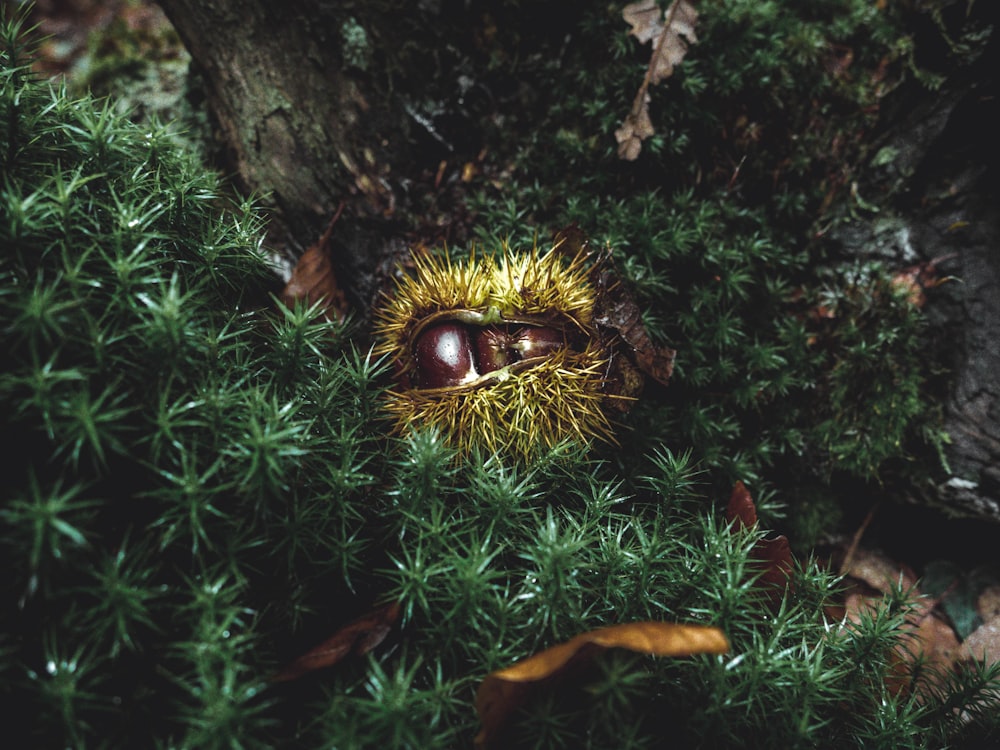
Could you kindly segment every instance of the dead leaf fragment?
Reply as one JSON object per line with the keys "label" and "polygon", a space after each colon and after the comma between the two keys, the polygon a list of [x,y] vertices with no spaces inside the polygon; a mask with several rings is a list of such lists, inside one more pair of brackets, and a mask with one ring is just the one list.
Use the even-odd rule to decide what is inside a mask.
{"label": "dead leaf fragment", "polygon": [[636,37],[641,44],[655,40],[649,71],[650,83],[656,84],[672,75],[674,67],[682,61],[687,52],[689,45],[698,42],[694,27],[698,17],[697,10],[686,0],[675,0],[667,10],[661,13],[655,0],[645,0],[627,5],[622,11],[623,19],[633,27],[629,33]]}
{"label": "dead leaf fragment", "polygon": [[983,589],[980,594],[977,603],[977,609],[981,617],[985,623],[989,623],[994,620],[1000,618],[1000,584],[990,584]]}
{"label": "dead leaf fragment", "polygon": [[634,108],[626,117],[621,127],[615,131],[615,137],[618,144],[617,155],[622,159],[630,161],[636,160],[641,151],[643,140],[655,134],[648,110],[650,99],[648,92],[644,92],[644,99],[638,110]]}
{"label": "dead leaf fragment", "polygon": [[658,36],[662,31],[662,11],[655,0],[644,0],[627,5],[622,11],[623,19],[632,26],[629,33],[637,38],[640,43],[645,43]]}
{"label": "dead leaf fragment", "polygon": [[[788,539],[783,535],[761,538],[754,545],[750,553],[759,576],[756,583],[757,587],[766,591],[772,604],[780,603],[794,566],[794,561]],[[751,528],[757,524],[756,509],[751,494],[742,481],[736,481],[724,515],[728,521],[744,528]]]}
{"label": "dead leaf fragment", "polygon": [[877,591],[881,594],[889,593],[893,586],[899,586],[906,590],[916,588],[917,577],[908,566],[902,565],[874,551],[858,548],[852,556],[848,565],[843,568],[842,573],[850,577],[858,579]]}
{"label": "dead leaf fragment", "polygon": [[340,216],[343,209],[342,203],[317,243],[309,247],[299,259],[288,282],[282,292],[282,303],[292,309],[296,302],[303,301],[310,306],[321,304],[324,311],[330,319],[343,320],[348,312],[348,305],[345,296],[336,279],[330,257],[330,242],[333,228]]}
{"label": "dead leaf fragment", "polygon": [[969,659],[981,661],[990,664],[1000,661],[1000,617],[979,627],[963,642],[963,650]]}
{"label": "dead leaf fragment", "polygon": [[727,507],[725,514],[727,521],[731,523],[738,520],[741,526],[747,528],[753,527],[757,522],[756,510],[750,492],[742,481],[737,481],[734,486]]}
{"label": "dead leaf fragment", "polygon": [[628,346],[636,368],[666,386],[672,374],[676,352],[672,348],[656,345],[651,339],[642,320],[641,311],[628,288],[616,272],[609,254],[595,265],[590,275],[591,281],[598,291],[598,299],[595,305],[594,322],[599,326],[618,338]]}
{"label": "dead leaf fragment", "polygon": [[401,608],[396,601],[369,612],[341,628],[330,638],[283,668],[271,680],[275,682],[285,682],[294,680],[312,671],[334,665],[350,654],[363,655],[375,648],[385,639],[399,618]]}
{"label": "dead leaf fragment", "polygon": [[518,707],[533,688],[556,681],[575,668],[590,661],[596,654],[611,648],[620,648],[656,656],[688,656],[698,654],[721,654],[729,651],[729,641],[720,629],[713,627],[660,622],[636,622],[607,627],[581,634],[564,643],[555,646],[489,675],[482,681],[477,692],[476,708],[482,727],[475,741],[477,746],[485,749],[503,727],[508,716]]}
{"label": "dead leaf fragment", "polygon": [[659,83],[672,75],[675,67],[684,59],[690,45],[698,41],[695,32],[698,13],[688,0],[674,0],[665,12],[661,12],[656,0],[642,0],[626,6],[622,12],[623,18],[632,27],[629,33],[637,38],[640,43],[653,42],[651,58],[643,81],[634,100],[630,111],[622,125],[615,133],[619,158],[633,162],[641,151],[641,142],[655,133],[649,114],[649,86]]}
{"label": "dead leaf fragment", "polygon": [[[893,652],[885,679],[886,685],[893,694],[906,694],[912,691],[921,697],[938,685],[949,669],[953,669],[961,651],[959,641],[952,627],[930,610],[922,612],[918,606],[901,630],[899,641]],[[879,602],[875,606],[885,606]]]}
{"label": "dead leaf fragment", "polygon": [[893,695],[915,694],[918,699],[926,697],[965,654],[951,625],[936,613],[938,601],[923,595],[917,586],[917,580],[912,570],[874,551],[857,548],[844,568],[846,587],[843,612],[836,615],[847,623],[859,624],[862,618],[890,606],[884,596],[894,588],[901,587],[907,592],[910,605],[905,622],[902,626],[884,680]]}

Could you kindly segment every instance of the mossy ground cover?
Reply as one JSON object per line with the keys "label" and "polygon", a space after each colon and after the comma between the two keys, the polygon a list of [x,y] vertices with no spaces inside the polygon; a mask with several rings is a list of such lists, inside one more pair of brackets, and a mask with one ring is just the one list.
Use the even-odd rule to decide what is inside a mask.
{"label": "mossy ground cover", "polygon": [[[819,274],[820,253],[801,238],[846,187],[810,154],[837,129],[849,131],[873,92],[865,76],[839,80],[821,63],[832,45],[873,39],[859,67],[896,59],[902,32],[876,5],[843,1],[791,12],[788,3],[705,3],[704,55],[690,61],[653,112],[661,134],[636,166],[618,163],[609,134],[627,110],[641,61],[609,8],[588,6],[578,19],[575,64],[540,65],[535,73],[560,93],[531,135],[513,118],[510,180],[481,186],[469,232],[484,241],[533,242],[537,227],[576,222],[599,244],[610,243],[645,312],[650,335],[681,350],[673,383],[650,391],[621,429],[619,446],[564,446],[528,462],[477,454],[461,462],[433,430],[390,438],[380,399],[388,367],[370,356],[357,326],[329,323],[318,309],[278,303],[276,278],[261,244],[263,222],[251,203],[227,200],[225,185],[158,126],[134,126],[111,105],[34,80],[16,23],[4,26],[0,113],[0,242],[4,491],[0,519],[4,570],[0,680],[7,729],[41,747],[465,747],[476,733],[475,687],[485,674],[584,631],[617,622],[658,619],[718,625],[733,643],[727,656],[662,661],[615,652],[598,659],[573,687],[541,693],[518,714],[506,739],[517,747],[938,747],[995,733],[997,670],[972,668],[921,692],[884,679],[910,607],[902,590],[850,627],[827,617],[839,581],[804,545],[787,596],[777,604],[754,584],[752,548],[764,531],[730,529],[716,507],[736,478],[754,486],[763,517],[775,523],[806,481],[835,493],[838,475],[877,484],[938,438],[919,360],[920,314],[877,268]],[[401,622],[376,650],[290,683],[269,682],[275,671],[377,602],[399,602]],[[730,181],[742,155],[738,140],[699,137],[737,127],[743,117],[778,129]],[[568,95],[586,80],[588,96]],[[584,54],[606,63],[588,69]]]}

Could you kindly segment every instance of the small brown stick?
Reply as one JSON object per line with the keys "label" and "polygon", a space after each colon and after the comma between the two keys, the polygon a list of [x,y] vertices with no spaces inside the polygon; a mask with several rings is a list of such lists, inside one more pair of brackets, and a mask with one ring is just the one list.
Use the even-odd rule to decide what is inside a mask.
{"label": "small brown stick", "polygon": [[850,568],[851,563],[863,536],[873,519],[876,511],[881,503],[881,501],[877,501],[871,508],[859,527],[854,534],[850,545],[840,567],[839,574],[844,576]]}

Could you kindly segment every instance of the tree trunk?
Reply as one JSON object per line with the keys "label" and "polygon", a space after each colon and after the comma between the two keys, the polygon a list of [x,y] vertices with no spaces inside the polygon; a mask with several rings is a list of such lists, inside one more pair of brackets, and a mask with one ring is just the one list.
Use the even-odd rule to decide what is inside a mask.
{"label": "tree trunk", "polygon": [[354,222],[335,235],[334,267],[356,307],[367,309],[371,290],[370,274],[383,250],[385,231],[378,226],[378,215],[390,211],[394,197],[374,166],[384,162],[374,123],[386,115],[387,105],[368,102],[358,80],[349,73],[342,59],[341,31],[345,13],[335,5],[312,0],[230,2],[226,0],[161,0],[161,5],[183,41],[205,81],[208,103],[227,148],[226,165],[244,191],[260,195],[271,216],[271,242],[291,260],[316,241],[343,201],[351,203],[352,213],[376,218],[374,227]]}
{"label": "tree trunk", "polygon": [[[880,258],[897,268],[918,265],[932,267],[941,283],[928,291],[925,311],[929,321],[927,354],[945,374],[942,391],[945,428],[952,440],[945,453],[954,476],[938,486],[926,488],[919,500],[953,514],[1000,522],[1000,343],[1000,169],[993,125],[1000,122],[1000,103],[996,72],[1000,59],[997,34],[965,77],[932,95],[921,89],[917,98],[900,97],[903,103],[890,115],[893,124],[879,144],[893,158],[862,191],[865,198],[883,206],[871,220],[855,223],[837,234],[846,255],[853,258]],[[879,192],[893,196],[891,200],[878,200]]]}

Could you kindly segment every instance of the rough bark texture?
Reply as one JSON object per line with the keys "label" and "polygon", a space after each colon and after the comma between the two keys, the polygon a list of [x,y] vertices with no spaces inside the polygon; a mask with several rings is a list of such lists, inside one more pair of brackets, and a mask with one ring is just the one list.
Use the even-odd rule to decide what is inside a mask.
{"label": "rough bark texture", "polygon": [[[227,0],[161,0],[161,5],[182,38],[206,84],[208,102],[229,151],[226,161],[243,190],[259,194],[270,211],[272,241],[293,258],[317,240],[342,201],[352,201],[354,214],[365,213],[377,224],[379,211],[390,207],[393,197],[375,169],[382,145],[375,134],[387,107],[369,102],[342,58],[342,29],[346,15],[337,5],[313,0],[231,2]],[[370,274],[376,260],[383,252],[385,230],[354,222],[347,232],[334,235],[335,266],[345,290],[370,290],[371,285],[358,275]],[[354,299],[362,310],[369,299]]]}
{"label": "rough bark texture", "polygon": [[928,292],[925,310],[930,321],[927,354],[947,372],[943,394],[946,429],[952,441],[946,453],[954,477],[927,490],[921,500],[955,514],[1000,522],[1000,346],[1000,202],[998,153],[994,141],[1000,113],[996,72],[1000,59],[1000,47],[995,36],[966,78],[933,95],[907,101],[905,95],[890,116],[892,124],[880,145],[894,156],[867,188],[873,195],[885,190],[895,197],[871,221],[854,223],[837,234],[846,254],[854,258],[881,257],[898,268],[931,262],[946,281]]}

